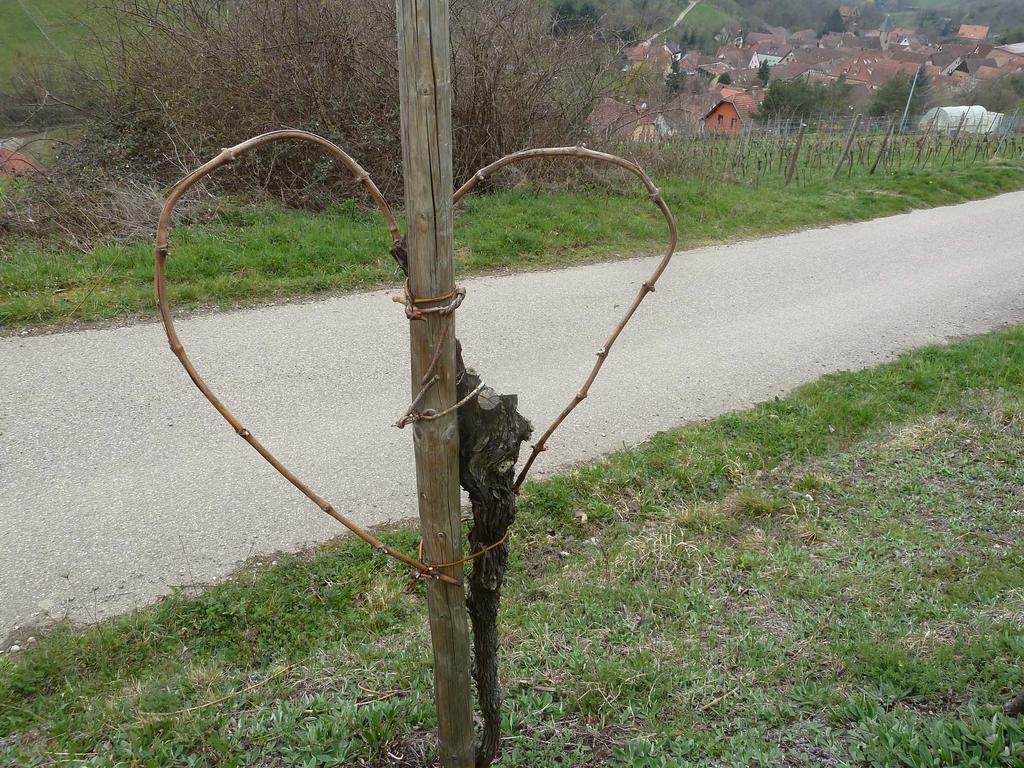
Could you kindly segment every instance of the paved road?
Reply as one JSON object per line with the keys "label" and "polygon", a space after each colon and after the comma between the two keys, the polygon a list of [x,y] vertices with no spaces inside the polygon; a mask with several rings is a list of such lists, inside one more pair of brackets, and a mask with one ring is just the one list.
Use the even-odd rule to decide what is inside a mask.
{"label": "paved road", "polygon": [[645,45],[652,45],[654,40],[670,31],[681,24],[689,13],[701,0],[690,0],[689,4],[681,12],[670,26],[656,33],[645,41]]}
{"label": "paved road", "polygon": [[[85,622],[149,602],[176,586],[221,578],[249,556],[299,548],[338,535],[339,528],[276,474],[222,422],[187,380],[155,324],[0,341],[0,637],[16,624],[66,616]],[[985,201],[680,254],[621,339],[588,399],[557,436],[540,467],[546,471],[642,440],[658,430],[764,400],[829,371],[868,366],[916,346],[1024,320],[1024,192]],[[407,403],[407,325],[384,291],[312,302],[194,317],[178,327],[198,366],[250,429],[338,506],[366,524],[414,515],[411,434],[389,426]],[[491,383],[522,395],[522,408],[539,427],[557,413],[590,368],[594,351],[653,264],[649,258],[558,271],[472,279],[458,322],[469,360]]]}

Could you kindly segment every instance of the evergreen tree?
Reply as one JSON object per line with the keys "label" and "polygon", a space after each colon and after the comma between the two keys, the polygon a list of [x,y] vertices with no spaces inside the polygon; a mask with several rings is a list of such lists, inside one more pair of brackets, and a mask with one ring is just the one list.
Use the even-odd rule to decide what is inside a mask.
{"label": "evergreen tree", "polygon": [[666,80],[666,85],[670,93],[674,95],[679,93],[683,90],[685,83],[685,77],[681,72],[678,60],[673,59],[671,66],[671,71]]}
{"label": "evergreen tree", "polygon": [[834,115],[846,114],[852,101],[852,87],[847,81],[844,74],[824,88],[822,102],[822,112]]}
{"label": "evergreen tree", "polygon": [[821,90],[801,79],[789,81],[775,81],[768,90],[765,98],[759,108],[757,115],[758,119],[766,120],[779,118],[783,119],[804,118],[814,115],[821,111]]}
{"label": "evergreen tree", "polygon": [[835,8],[828,16],[822,30],[823,35],[834,32],[841,33],[846,30],[845,24],[838,8]]}
{"label": "evergreen tree", "polygon": [[766,58],[760,64],[757,75],[763,86],[767,86],[770,78],[770,66]]}
{"label": "evergreen tree", "polygon": [[[883,84],[874,95],[869,108],[870,114],[874,116],[888,116],[901,117],[907,105],[914,79],[904,74],[900,74]],[[913,96],[910,103],[909,116],[919,115],[927,110],[931,97],[931,85],[922,67],[918,74],[917,83],[913,88]]]}
{"label": "evergreen tree", "polygon": [[776,119],[805,119],[815,117],[822,113],[835,114],[846,114],[849,108],[852,89],[843,77],[828,85],[812,84],[802,79],[787,81],[773,81],[755,117],[764,121]]}
{"label": "evergreen tree", "polygon": [[579,6],[570,0],[564,0],[555,5],[552,14],[553,27],[556,34],[562,34],[576,30],[596,27],[599,20],[596,8],[590,3],[586,2]]}

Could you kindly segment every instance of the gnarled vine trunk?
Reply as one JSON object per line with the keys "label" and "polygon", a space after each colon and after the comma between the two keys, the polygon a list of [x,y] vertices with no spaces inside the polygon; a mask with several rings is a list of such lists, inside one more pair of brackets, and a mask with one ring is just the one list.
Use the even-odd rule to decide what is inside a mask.
{"label": "gnarled vine trunk", "polygon": [[[460,483],[470,497],[473,519],[469,535],[470,553],[485,552],[473,560],[469,576],[467,607],[472,627],[474,651],[473,673],[483,723],[476,751],[476,768],[485,768],[493,763],[500,749],[502,692],[498,672],[499,635],[497,621],[502,589],[509,553],[507,535],[516,515],[515,469],[521,446],[532,434],[531,423],[517,411],[518,396],[500,394],[485,385],[476,397],[471,397],[458,412],[460,458]],[[456,339],[456,398],[461,401],[479,388],[483,382],[480,376],[464,362],[461,343]],[[405,273],[408,269],[408,255],[403,241],[394,244],[392,255]]]}
{"label": "gnarled vine trunk", "polygon": [[[509,553],[507,535],[516,515],[515,468],[521,445],[532,434],[531,424],[517,411],[518,399],[517,395],[500,395],[486,386],[476,398],[469,401],[459,412],[460,456],[460,482],[472,501],[473,524],[469,534],[471,552],[487,551],[473,561],[469,579],[467,605],[473,631],[474,659],[473,672],[483,724],[476,756],[476,768],[487,768],[497,756],[500,747],[502,694],[498,674],[499,637],[497,621],[502,589]],[[476,372],[466,368],[461,355],[461,347],[457,346],[457,396],[462,399],[482,383]]]}

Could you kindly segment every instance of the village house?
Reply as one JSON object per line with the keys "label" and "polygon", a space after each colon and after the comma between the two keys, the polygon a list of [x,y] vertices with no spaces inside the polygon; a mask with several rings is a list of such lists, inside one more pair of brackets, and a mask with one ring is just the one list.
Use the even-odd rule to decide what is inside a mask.
{"label": "village house", "polygon": [[818,47],[831,49],[848,48],[862,48],[862,39],[851,33],[842,33],[830,32],[819,39],[817,42]]}
{"label": "village house", "polygon": [[874,55],[862,55],[841,63],[832,71],[831,75],[836,78],[843,77],[852,84],[859,83],[865,85],[871,90],[876,90],[890,80],[901,74],[912,78],[917,72],[920,65],[910,62],[898,62],[885,57]]}
{"label": "village house", "polygon": [[[937,45],[926,41],[913,29],[897,27],[888,15],[877,30],[834,32],[818,38],[813,29],[792,33],[779,26],[736,36],[721,34],[722,45],[710,56],[696,50],[684,51],[673,45],[641,45],[626,50],[626,69],[646,64],[666,73],[673,70],[685,76],[701,76],[707,81],[704,88],[695,77],[677,97],[689,99],[684,109],[654,109],[604,99],[588,121],[593,132],[621,142],[647,142],[698,130],[706,134],[735,134],[748,129],[770,83],[798,80],[827,85],[842,79],[850,86],[851,101],[863,103],[894,77],[912,78],[923,69],[936,93],[955,93],[1015,72],[1024,72],[1024,44],[995,47],[984,42],[989,30],[964,24],[962,41]],[[767,85],[762,80],[764,63],[770,68]],[[860,19],[855,11],[843,18]]]}
{"label": "village house", "polygon": [[655,117],[644,102],[638,106],[624,103],[610,98],[601,98],[588,118],[586,123],[590,131],[604,141],[611,141],[625,143],[649,143],[657,140],[657,129],[655,125]]}
{"label": "village house", "polygon": [[990,29],[988,26],[962,24],[959,29],[958,34],[958,38],[965,41],[983,43],[988,37]]}
{"label": "village house", "polygon": [[995,60],[999,66],[1017,70],[1024,65],[1024,43],[1018,43],[1018,44],[995,47],[988,55]]}
{"label": "village house", "polygon": [[711,135],[736,135],[742,132],[742,120],[733,100],[726,99],[718,102],[702,119],[705,133]]}
{"label": "village house", "polygon": [[755,69],[759,68],[762,64],[767,63],[769,67],[774,67],[783,62],[788,62],[793,60],[793,48],[770,47],[758,48],[755,49],[748,64],[748,68]]}
{"label": "village house", "polygon": [[681,50],[676,46],[670,47],[666,45],[655,45],[645,42],[640,45],[624,49],[625,61],[623,71],[628,71],[644,65],[649,66],[655,71],[667,76],[672,70],[672,64],[682,58]]}
{"label": "village house", "polygon": [[815,30],[811,29],[805,29],[792,33],[786,41],[799,47],[805,47],[816,46],[816,42],[818,36]]}
{"label": "village house", "polygon": [[887,50],[896,49],[909,50],[922,45],[914,30],[903,28],[895,28],[888,34],[886,43],[882,43],[883,49]]}
{"label": "village house", "polygon": [[699,72],[715,81],[724,74],[732,71],[732,68],[727,63],[720,61],[713,61],[713,62],[702,64],[697,68]]}
{"label": "village house", "polygon": [[737,135],[743,132],[744,128],[751,126],[754,122],[753,114],[757,109],[763,99],[763,92],[739,92],[718,101],[702,118],[703,132],[708,135],[720,135],[724,136]]}

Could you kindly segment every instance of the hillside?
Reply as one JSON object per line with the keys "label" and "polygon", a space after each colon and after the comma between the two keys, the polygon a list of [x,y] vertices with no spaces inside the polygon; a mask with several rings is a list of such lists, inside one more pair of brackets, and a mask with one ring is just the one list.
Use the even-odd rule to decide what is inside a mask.
{"label": "hillside", "polygon": [[86,8],[88,0],[0,0],[0,92],[11,92],[18,76],[34,64],[76,54],[82,34],[82,26],[76,19]]}
{"label": "hillside", "polygon": [[[1024,37],[1016,38],[1024,32],[1024,4],[1017,0],[920,0],[913,4],[918,10],[906,12],[912,19],[924,17],[949,18],[957,25],[964,23],[990,26],[995,36],[1008,34],[1014,38],[1013,42],[1020,42]],[[894,11],[898,9],[899,4],[891,0],[889,4],[893,6]]]}
{"label": "hillside", "polygon": [[[860,5],[862,14],[861,23],[862,28],[877,27],[888,13],[898,24],[932,30],[947,19],[953,31],[962,23],[989,25],[996,40],[1024,41],[1024,4],[1017,0],[922,0],[912,3],[896,0],[853,0],[850,4]],[[811,28],[819,31],[839,4],[839,0],[704,0],[687,19],[686,25],[700,41],[716,34],[724,26],[736,25],[747,31],[755,31],[770,26],[782,26],[792,30]],[[638,35],[666,27],[687,4],[687,0],[552,0],[553,6],[591,12],[601,19],[606,27],[623,32],[634,32]]]}

